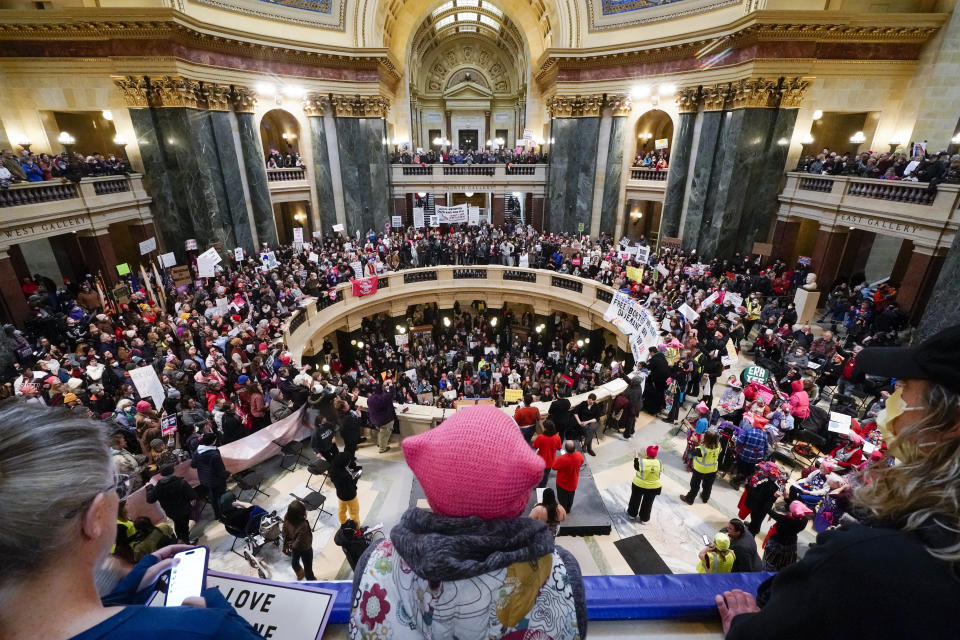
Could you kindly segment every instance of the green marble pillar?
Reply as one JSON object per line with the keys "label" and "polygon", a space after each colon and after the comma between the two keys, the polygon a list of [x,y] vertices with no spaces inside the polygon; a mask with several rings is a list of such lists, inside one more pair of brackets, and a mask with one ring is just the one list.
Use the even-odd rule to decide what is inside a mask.
{"label": "green marble pillar", "polygon": [[[252,213],[258,241],[273,246],[278,242],[275,221],[258,126],[252,113],[237,112],[236,114],[244,171],[247,182]],[[244,240],[252,233],[237,237]]]}
{"label": "green marble pillar", "polygon": [[329,232],[333,225],[337,224],[336,209],[330,158],[324,117],[320,115],[308,117],[310,129],[314,165],[308,169],[313,174],[317,193],[321,229],[325,232]]}
{"label": "green marble pillar", "polygon": [[359,230],[365,233],[369,229],[382,230],[391,217],[388,149],[383,143],[386,133],[386,124],[384,118],[335,117],[347,232]]}
{"label": "green marble pillar", "polygon": [[600,232],[610,235],[618,236],[620,231],[616,229],[616,223],[622,186],[624,141],[626,130],[626,116],[612,116],[609,143],[606,156],[605,174],[602,199],[600,223]]}
{"label": "green marble pillar", "polygon": [[548,214],[544,226],[551,232],[576,232],[579,224],[583,224],[586,231],[590,229],[600,121],[600,117],[582,117],[578,118],[555,118],[551,120],[551,137],[553,141],[549,156],[548,193]]}
{"label": "green marble pillar", "polygon": [[660,235],[667,237],[678,237],[680,233],[680,227],[687,182],[690,169],[689,167],[694,136],[695,123],[697,114],[694,112],[680,113],[680,119],[673,147],[670,153],[669,171],[662,213],[662,219]]}

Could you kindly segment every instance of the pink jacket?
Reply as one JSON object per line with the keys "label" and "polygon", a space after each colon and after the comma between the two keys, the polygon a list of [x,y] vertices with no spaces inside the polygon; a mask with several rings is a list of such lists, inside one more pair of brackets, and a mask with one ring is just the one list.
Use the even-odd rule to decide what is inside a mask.
{"label": "pink jacket", "polygon": [[791,383],[792,394],[789,397],[788,404],[791,415],[798,419],[804,419],[810,416],[809,401],[808,395],[803,389],[803,384],[801,380],[796,380]]}

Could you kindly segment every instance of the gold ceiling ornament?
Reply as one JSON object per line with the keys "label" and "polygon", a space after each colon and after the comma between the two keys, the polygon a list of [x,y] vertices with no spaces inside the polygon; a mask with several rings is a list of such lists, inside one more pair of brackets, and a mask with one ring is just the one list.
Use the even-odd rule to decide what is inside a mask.
{"label": "gold ceiling ornament", "polygon": [[784,78],[781,85],[781,93],[780,108],[799,108],[811,83],[808,78],[794,77],[792,78]]}
{"label": "gold ceiling ornament", "polygon": [[779,106],[779,83],[777,79],[759,78],[752,78],[737,81],[731,85],[731,100],[730,109],[751,108],[775,108]]}
{"label": "gold ceiling ornament", "polygon": [[558,118],[573,117],[574,113],[574,105],[575,97],[569,96],[552,96],[546,100],[546,108],[550,118]]}
{"label": "gold ceiling ornament", "polygon": [[147,79],[142,76],[127,76],[119,77],[115,76],[112,81],[121,91],[125,105],[129,108],[145,108],[149,107],[149,85]]}
{"label": "gold ceiling ornament", "polygon": [[253,113],[257,100],[256,95],[252,90],[247,87],[239,85],[233,85],[230,95],[230,100],[235,111],[239,113]]}
{"label": "gold ceiling ornament", "polygon": [[330,96],[330,103],[333,108],[335,117],[380,118],[386,118],[391,104],[387,98],[380,96],[350,96],[334,94]]}
{"label": "gold ceiling ornament", "polygon": [[198,108],[198,96],[200,85],[197,81],[180,76],[171,76],[165,75],[158,78],[150,78],[150,102],[152,107],[166,108],[177,107]]}
{"label": "gold ceiling ornament", "polygon": [[307,94],[302,100],[301,105],[306,116],[311,117],[321,117],[325,115],[330,104],[328,95],[312,94]]}
{"label": "gold ceiling ornament", "polygon": [[730,98],[731,94],[731,87],[729,83],[701,87],[701,95],[704,111],[722,111]]}
{"label": "gold ceiling ornament", "polygon": [[201,82],[200,92],[199,95],[201,103],[206,105],[207,109],[213,111],[229,111],[231,106],[230,94],[231,90],[231,86],[204,82]]}
{"label": "gold ceiling ornament", "polygon": [[681,87],[675,95],[675,101],[678,107],[679,113],[695,113],[698,107],[700,95],[699,87]]}
{"label": "gold ceiling ornament", "polygon": [[616,117],[619,116],[629,116],[632,111],[632,100],[630,96],[625,94],[608,94],[606,103],[611,109],[611,115]]}

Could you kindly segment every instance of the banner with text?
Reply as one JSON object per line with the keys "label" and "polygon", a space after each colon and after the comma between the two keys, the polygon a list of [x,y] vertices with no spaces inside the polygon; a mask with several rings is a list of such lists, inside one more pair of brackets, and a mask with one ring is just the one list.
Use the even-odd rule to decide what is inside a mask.
{"label": "banner with text", "polygon": [[468,223],[469,206],[465,203],[451,207],[441,206],[436,206],[435,209],[438,221],[442,224],[453,224]]}
{"label": "banner with text", "polygon": [[356,297],[360,297],[370,295],[377,293],[378,287],[378,278],[375,276],[371,277],[351,280],[353,287],[353,295]]}
{"label": "banner with text", "polygon": [[614,297],[604,315],[604,320],[613,323],[622,333],[631,336],[631,347],[636,362],[645,361],[647,348],[657,346],[659,342],[659,332],[656,320],[650,312],[636,301],[625,295],[618,292]]}

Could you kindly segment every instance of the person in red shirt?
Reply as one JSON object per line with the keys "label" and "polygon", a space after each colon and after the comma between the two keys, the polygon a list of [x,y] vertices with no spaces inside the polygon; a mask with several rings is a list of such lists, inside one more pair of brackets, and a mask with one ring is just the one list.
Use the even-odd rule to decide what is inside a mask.
{"label": "person in red shirt", "polygon": [[[529,443],[534,434],[537,424],[541,417],[538,409],[531,406],[533,401],[533,396],[529,393],[524,395],[523,402],[523,406],[519,407],[515,410],[514,419],[518,425],[526,441]],[[556,448],[559,449],[559,442]]]}
{"label": "person in red shirt", "polygon": [[538,486],[542,488],[546,487],[556,456],[556,452],[560,449],[561,443],[561,437],[556,433],[556,428],[552,420],[548,419],[544,422],[544,432],[536,437],[533,442],[533,448],[537,450],[539,456],[544,460],[545,466],[543,477],[541,482]]}
{"label": "person in red shirt", "polygon": [[557,470],[557,476],[556,483],[558,500],[568,514],[571,513],[575,493],[578,483],[580,470],[585,461],[583,455],[575,449],[575,441],[567,440],[564,445],[565,453],[557,458],[553,464],[553,469]]}

